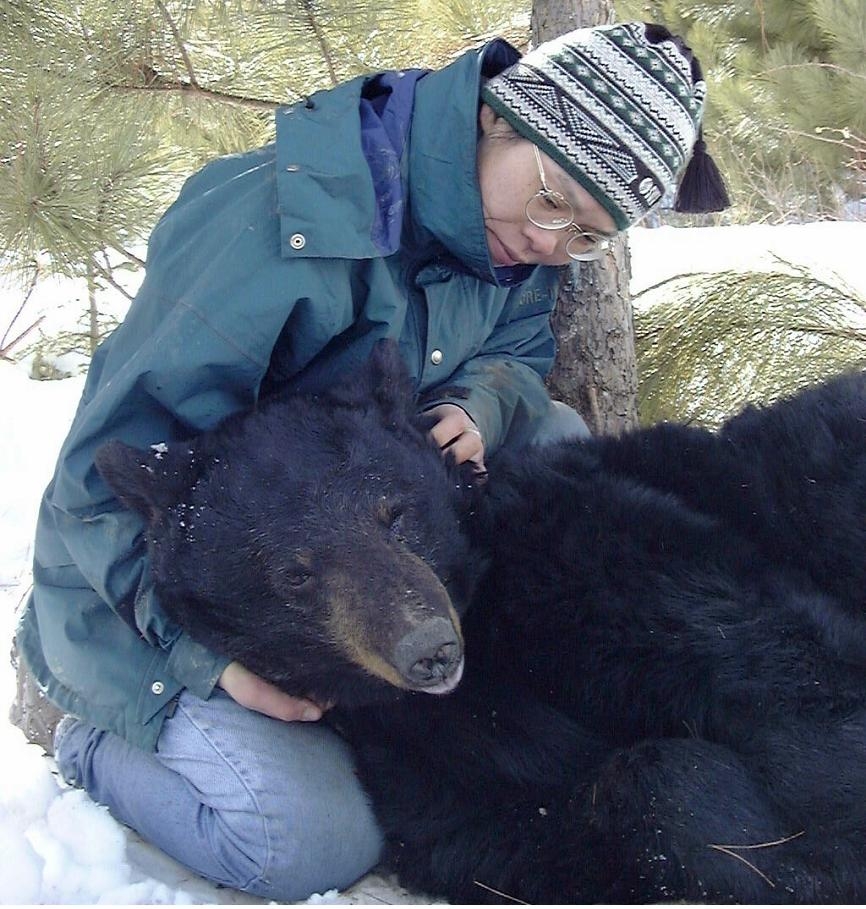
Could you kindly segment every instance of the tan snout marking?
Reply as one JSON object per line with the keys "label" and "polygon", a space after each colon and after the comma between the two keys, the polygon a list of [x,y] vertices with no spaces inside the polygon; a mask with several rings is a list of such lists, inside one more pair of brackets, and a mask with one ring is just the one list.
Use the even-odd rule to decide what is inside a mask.
{"label": "tan snout marking", "polygon": [[[393,652],[394,645],[420,621],[438,614],[448,615],[462,648],[463,642],[460,620],[443,585],[425,562],[413,554],[405,552],[402,556],[403,568],[396,579],[391,578],[377,591],[367,591],[368,596],[374,598],[375,607],[362,601],[363,590],[359,596],[358,578],[345,571],[335,571],[326,582],[329,613],[325,624],[332,642],[351,663],[391,685],[404,690],[412,689],[403,676],[382,654]],[[415,593],[415,602],[404,594],[407,589]]]}

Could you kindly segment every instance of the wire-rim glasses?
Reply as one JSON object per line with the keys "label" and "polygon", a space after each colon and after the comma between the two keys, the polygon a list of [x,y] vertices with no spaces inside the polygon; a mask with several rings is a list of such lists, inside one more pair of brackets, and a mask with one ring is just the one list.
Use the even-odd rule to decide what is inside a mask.
{"label": "wire-rim glasses", "polygon": [[527,201],[525,208],[526,217],[534,225],[545,230],[559,231],[564,230],[570,231],[571,235],[566,243],[565,250],[568,256],[575,261],[596,261],[609,249],[612,238],[595,231],[586,229],[575,223],[573,206],[564,195],[548,188],[539,150],[532,144],[542,188]]}

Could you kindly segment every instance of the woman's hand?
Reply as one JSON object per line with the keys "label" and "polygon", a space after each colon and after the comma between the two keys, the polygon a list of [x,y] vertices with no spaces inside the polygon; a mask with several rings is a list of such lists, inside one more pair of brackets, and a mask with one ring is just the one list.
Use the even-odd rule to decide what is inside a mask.
{"label": "woman's hand", "polygon": [[232,698],[244,707],[283,721],[317,721],[331,705],[323,708],[310,700],[291,696],[283,692],[275,686],[256,675],[236,661],[230,663],[221,674],[217,684]]}
{"label": "woman's hand", "polygon": [[470,460],[480,474],[485,472],[483,439],[477,426],[467,413],[457,405],[444,402],[424,412],[433,416],[437,421],[428,433],[443,452],[449,452],[453,454],[458,464]]}

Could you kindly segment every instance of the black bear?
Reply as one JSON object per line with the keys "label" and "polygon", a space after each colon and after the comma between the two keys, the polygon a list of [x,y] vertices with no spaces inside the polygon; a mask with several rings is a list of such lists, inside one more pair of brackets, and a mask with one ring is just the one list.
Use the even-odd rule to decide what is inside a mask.
{"label": "black bear", "polygon": [[292,692],[338,703],[330,717],[356,747],[361,774],[388,840],[385,861],[407,885],[460,902],[862,902],[866,888],[866,376],[851,374],[765,409],[749,408],[716,432],[665,424],[616,438],[570,443],[495,458],[484,486],[440,457],[417,421],[412,391],[393,344],[378,347],[363,374],[317,398],[272,397],[254,413],[235,416],[205,436],[142,453],[116,442],[102,448],[97,467],[122,501],[143,514],[156,583],[165,609],[193,636]]}

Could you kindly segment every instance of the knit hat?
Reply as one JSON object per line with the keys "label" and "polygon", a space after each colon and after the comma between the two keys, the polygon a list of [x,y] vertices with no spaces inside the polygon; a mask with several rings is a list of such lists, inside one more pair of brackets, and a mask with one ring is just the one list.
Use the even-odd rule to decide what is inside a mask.
{"label": "knit hat", "polygon": [[484,84],[480,97],[515,129],[558,163],[606,209],[621,230],[638,221],[680,183],[675,208],[680,211],[717,211],[729,205],[724,183],[703,142],[701,128],[706,88],[700,66],[688,47],[662,26],[634,22],[576,30],[543,44]]}

